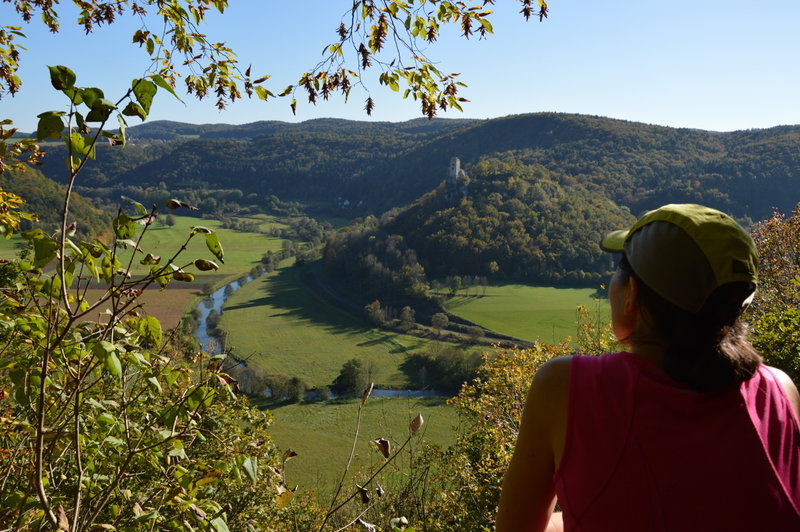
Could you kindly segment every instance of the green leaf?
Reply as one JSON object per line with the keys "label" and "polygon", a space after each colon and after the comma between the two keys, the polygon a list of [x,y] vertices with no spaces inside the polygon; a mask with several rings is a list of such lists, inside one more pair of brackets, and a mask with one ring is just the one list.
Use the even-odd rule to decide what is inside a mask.
{"label": "green leaf", "polygon": [[33,265],[37,268],[42,268],[56,258],[56,252],[59,246],[57,242],[48,237],[43,237],[33,240],[34,252],[34,258]]}
{"label": "green leaf", "polygon": [[182,101],[175,91],[171,84],[167,81],[160,75],[151,75],[150,77],[157,86],[166,90],[171,94],[177,99],[182,102]]}
{"label": "green leaf", "polygon": [[121,363],[116,353],[117,352],[111,352],[108,356],[104,362],[104,367],[113,375],[117,377],[122,377],[122,368]]}
{"label": "green leaf", "polygon": [[93,138],[86,136],[86,137],[74,130],[69,137],[69,141],[72,154],[73,153],[79,157],[89,157],[90,159],[94,159],[95,154]]}
{"label": "green leaf", "polygon": [[120,378],[122,374],[122,368],[121,363],[117,355],[117,350],[115,346],[109,342],[104,340],[101,340],[92,344],[91,348],[94,355],[103,362],[104,367],[113,375]]}
{"label": "green leaf", "polygon": [[80,95],[83,101],[90,109],[94,106],[96,102],[104,98],[104,94],[102,90],[98,88],[91,87],[89,88],[80,89]]}
{"label": "green leaf", "polygon": [[261,86],[256,86],[255,89],[256,94],[259,99],[265,101],[267,100],[269,96],[273,96],[272,93],[265,88]]}
{"label": "green leaf", "polygon": [[143,215],[148,215],[147,209],[140,203],[128,197],[123,195],[121,196],[121,200],[126,203],[132,205]]}
{"label": "green leaf", "polygon": [[244,461],[242,466],[245,472],[252,482],[257,483],[258,461],[257,457],[247,457]]}
{"label": "green leaf", "polygon": [[208,234],[212,234],[213,232],[214,231],[204,226],[193,226],[191,229],[192,234],[203,233]]}
{"label": "green leaf", "polygon": [[105,412],[95,417],[97,422],[101,425],[108,426],[112,425],[116,422],[116,418],[108,412]]}
{"label": "green leaf", "polygon": [[143,122],[147,117],[147,113],[141,106],[134,102],[129,102],[123,110],[122,114],[126,116],[138,116]]}
{"label": "green leaf", "polygon": [[145,316],[138,321],[137,330],[144,340],[150,344],[156,346],[160,345],[162,338],[162,328],[159,320],[151,316]]}
{"label": "green leaf", "polygon": [[211,524],[217,532],[229,532],[229,529],[225,521],[222,517],[218,517],[211,521]]}
{"label": "green leaf", "polygon": [[211,233],[206,235],[206,244],[209,250],[218,260],[224,264],[224,253],[217,234],[215,233]]}
{"label": "green leaf", "polygon": [[63,133],[65,126],[61,118],[64,114],[63,112],[51,111],[38,115],[39,121],[37,127],[37,140],[43,140],[48,139],[55,140],[59,140]]}
{"label": "green leaf", "polygon": [[70,100],[74,105],[79,105],[84,102],[84,100],[80,89],[73,87],[74,88],[65,89],[62,91]]}
{"label": "green leaf", "polygon": [[74,72],[66,66],[60,65],[56,66],[47,66],[50,72],[51,84],[57,90],[64,90],[73,88],[76,80],[76,76]]}
{"label": "green leaf", "polygon": [[155,279],[162,289],[166,287],[172,277],[172,273],[168,273],[166,270],[162,271],[162,267],[158,266],[151,267],[151,275],[155,276]]}
{"label": "green leaf", "polygon": [[126,142],[126,132],[127,124],[124,118],[120,113],[117,116],[119,127],[119,135],[121,139],[123,144]]}
{"label": "green leaf", "polygon": [[117,238],[123,240],[130,239],[135,235],[136,229],[136,224],[131,218],[124,214],[120,214],[113,222],[113,228]]}
{"label": "green leaf", "polygon": [[156,84],[146,79],[138,79],[133,81],[132,86],[134,95],[144,111],[145,115],[142,120],[146,119],[146,115],[149,114],[152,102],[157,90]]}
{"label": "green leaf", "polygon": [[157,378],[153,377],[148,377],[147,380],[159,393],[159,394],[162,393],[162,388]]}
{"label": "green leaf", "polygon": [[113,110],[117,109],[116,105],[112,102],[104,98],[101,98],[96,101],[93,104],[90,111],[86,117],[86,122],[105,122],[108,118]]}

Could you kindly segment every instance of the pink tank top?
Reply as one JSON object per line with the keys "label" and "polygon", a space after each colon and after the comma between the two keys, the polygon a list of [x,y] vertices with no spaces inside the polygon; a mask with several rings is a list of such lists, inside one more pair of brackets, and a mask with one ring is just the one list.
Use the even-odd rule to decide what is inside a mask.
{"label": "pink tank top", "polygon": [[754,376],[737,389],[722,393],[698,393],[689,391],[648,361],[632,353],[616,353],[598,357],[574,356],[571,361],[568,415],[564,453],[555,477],[557,494],[567,531],[657,532],[662,531],[800,531],[800,427],[781,385],[768,368],[762,365]]}

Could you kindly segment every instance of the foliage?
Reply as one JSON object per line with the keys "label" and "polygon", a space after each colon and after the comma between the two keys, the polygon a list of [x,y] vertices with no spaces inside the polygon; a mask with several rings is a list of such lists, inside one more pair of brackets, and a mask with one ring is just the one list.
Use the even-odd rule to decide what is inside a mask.
{"label": "foliage", "polygon": [[782,369],[795,383],[800,383],[800,307],[790,307],[780,310],[767,311],[750,320],[751,330],[751,341],[756,348],[763,356],[766,364]]}
{"label": "foliage", "polygon": [[[4,465],[0,478],[0,521],[17,530],[156,529],[228,530],[228,526],[264,528],[283,521],[279,510],[287,501],[276,454],[265,431],[269,417],[245,407],[246,402],[232,394],[235,381],[222,370],[224,355],[209,358],[200,352],[184,363],[183,343],[165,335],[158,320],[140,313],[142,292],[150,286],[195,280],[190,270],[217,270],[218,263],[205,258],[183,259],[191,239],[202,238],[211,256],[221,264],[225,257],[217,234],[209,228],[194,225],[179,250],[166,259],[142,249],[143,237],[157,218],[157,212],[127,197],[107,230],[108,240],[79,238],[70,220],[75,179],[89,159],[108,119],[123,100],[145,112],[156,89],[155,83],[140,79],[116,105],[104,99],[99,89],[76,87],[76,76],[66,67],[51,67],[51,84],[69,98],[69,111],[41,114],[37,136],[65,141],[68,177],[59,210],[58,230],[50,235],[38,227],[23,233],[30,246],[19,262],[4,265],[0,320],[5,325],[0,348],[0,447]],[[16,196],[6,194],[3,227],[7,233],[18,228],[21,218],[33,218],[19,211]],[[97,299],[89,299],[87,290],[93,283],[105,289]],[[183,201],[169,199],[168,208],[193,208]],[[124,132],[104,135],[113,143],[124,142]],[[98,132],[89,136],[86,122],[100,122]],[[263,492],[274,494],[265,505]]]}
{"label": "foliage", "polygon": [[[2,521],[22,530],[49,526],[74,531],[99,526],[134,529],[149,523],[161,529],[178,529],[190,522],[195,529],[223,530],[227,523],[275,518],[276,503],[264,505],[260,493],[273,490],[281,480],[259,475],[258,461],[277,463],[265,429],[269,418],[245,406],[229,389],[234,382],[221,370],[224,357],[196,357],[190,365],[182,362],[155,318],[138,314],[137,297],[147,286],[194,278],[184,269],[193,264],[202,269],[213,262],[198,258],[178,267],[179,252],[159,266],[161,259],[137,249],[137,226],[146,231],[156,214],[133,202],[135,214],[120,213],[114,221],[114,242],[108,246],[99,241],[76,240],[60,234],[55,239],[36,229],[25,234],[32,246],[32,258],[19,261],[5,279],[0,315],[7,327],[0,356],[0,389],[4,398],[0,444],[4,457]],[[211,253],[221,261],[219,243],[206,228],[196,227],[186,241],[203,234]],[[84,292],[91,277],[108,287],[97,301],[87,301]],[[150,273],[136,279],[126,276],[135,260],[154,264]]]}
{"label": "foliage", "polygon": [[[46,178],[37,170],[29,168],[22,168],[17,170],[7,170],[0,175],[0,182],[5,189],[12,190],[17,194],[24,198],[28,209],[37,214],[37,218],[40,223],[36,226],[48,232],[56,231],[61,221],[60,216],[64,201],[65,191],[63,187]],[[86,237],[100,236],[104,231],[108,231],[111,215],[94,207],[87,199],[75,193],[71,198],[70,205],[73,216],[70,222],[76,222],[74,229],[79,234]],[[30,221],[24,221],[17,230],[28,230],[35,227]]]}
{"label": "foliage", "polygon": [[615,352],[623,350],[623,346],[618,342],[615,336],[610,322],[599,309],[599,301],[595,309],[591,309],[585,305],[579,305],[576,310],[577,318],[577,343],[582,354],[599,355],[606,353]]}
{"label": "foliage", "polygon": [[448,316],[444,313],[437,313],[432,316],[431,323],[433,325],[431,326],[437,330],[437,334],[440,334],[442,329],[447,328],[449,321]]}
{"label": "foliage", "polygon": [[796,382],[800,381],[800,203],[790,217],[786,217],[777,212],[770,218],[755,225],[752,234],[759,253],[759,282],[755,300],[748,310],[752,342],[764,357],[766,363],[782,369]]}
{"label": "foliage", "polygon": [[362,363],[359,359],[354,358],[344,363],[339,374],[330,386],[331,391],[338,396],[351,397],[358,395],[366,388],[368,384],[367,375]]}
{"label": "foliage", "polygon": [[403,366],[404,371],[411,376],[416,387],[424,389],[433,389],[443,393],[452,395],[458,393],[462,386],[475,378],[481,362],[480,354],[476,352],[465,351],[456,347],[438,344],[432,344],[426,349],[417,351],[409,355]]}
{"label": "foliage", "polygon": [[12,234],[19,231],[21,224],[25,221],[35,221],[39,218],[32,213],[20,210],[25,203],[24,199],[15,193],[4,191],[0,187],[0,236],[6,238],[10,238]]}
{"label": "foliage", "polygon": [[458,396],[448,401],[459,409],[465,428],[459,432],[456,445],[445,451],[432,451],[429,460],[422,458],[430,467],[427,482],[437,488],[429,492],[422,515],[414,516],[426,524],[426,530],[489,530],[494,518],[503,474],[511,457],[518,432],[522,410],[534,373],[549,359],[571,353],[566,345],[554,346],[536,343],[529,349],[501,349],[494,353],[484,355],[478,378],[463,387]]}
{"label": "foliage", "polygon": [[[141,21],[131,40],[144,51],[153,72],[133,82],[132,90],[138,93],[136,101],[129,101],[122,113],[146,119],[156,86],[174,93],[177,82],[182,77],[186,92],[200,99],[213,95],[217,107],[221,109],[244,94],[266,100],[277,97],[291,97],[290,107],[295,110],[297,105],[296,92],[302,92],[312,104],[337,92],[348,98],[354,85],[365,87],[361,79],[375,65],[379,84],[398,92],[405,85],[403,96],[419,102],[422,114],[432,119],[438,109],[461,108],[464,98],[457,96],[462,85],[455,74],[442,74],[425,55],[425,46],[437,39],[443,26],[457,25],[466,39],[475,33],[483,37],[492,32],[491,10],[485,8],[486,1],[451,2],[440,0],[422,2],[355,0],[336,28],[336,41],[325,46],[324,58],[316,67],[301,74],[296,82],[280,90],[266,88],[269,75],[251,76],[251,67],[241,70],[236,52],[224,43],[214,43],[199,29],[210,9],[223,13],[228,4],[228,0],[147,0],[131,4],[126,0],[107,0],[88,3],[80,0],[72,0],[79,13],[76,22],[89,34],[97,27],[112,24],[122,16]],[[21,26],[0,26],[0,96],[19,92],[23,82],[17,73],[24,59],[25,47],[17,43],[26,38]],[[62,19],[51,0],[13,0],[13,7],[21,22],[28,23],[37,18],[54,34],[60,30]],[[0,160],[14,160],[29,154],[34,162],[41,156],[39,146],[29,140],[6,142],[16,130],[12,128],[0,133],[3,148]],[[117,108],[117,104],[105,99],[102,92],[94,92],[87,104],[101,114]],[[548,14],[545,0],[538,0],[538,12],[529,0],[520,0],[524,17],[538,16],[540,20]],[[376,104],[371,95],[365,101],[365,110],[369,115]],[[76,93],[75,104],[80,104],[87,95]],[[57,115],[47,115],[46,119],[55,126]],[[69,79],[65,84],[57,89],[69,88]],[[124,142],[124,134],[113,141]],[[4,121],[0,126],[9,126],[10,122]]]}

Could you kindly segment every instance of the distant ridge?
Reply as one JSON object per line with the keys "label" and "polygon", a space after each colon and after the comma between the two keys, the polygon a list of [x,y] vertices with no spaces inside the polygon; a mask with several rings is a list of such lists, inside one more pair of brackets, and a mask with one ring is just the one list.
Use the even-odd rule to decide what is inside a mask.
{"label": "distant ridge", "polygon": [[[465,170],[486,158],[512,158],[524,165],[545,167],[561,187],[576,184],[635,213],[668,202],[702,202],[754,220],[768,217],[774,209],[789,212],[800,199],[800,125],[724,133],[650,125],[602,117],[556,113],[538,113],[509,116],[488,120],[419,119],[398,123],[320,119],[297,123],[265,121],[242,125],[212,124],[196,125],[157,121],[130,128],[131,145],[118,150],[103,149],[81,182],[85,185],[237,189],[264,199],[274,194],[282,199],[347,204],[353,209],[347,215],[376,214],[409,203],[436,187],[444,178],[451,156],[459,157]],[[61,167],[59,157],[52,157],[44,169],[45,174],[58,180]]]}

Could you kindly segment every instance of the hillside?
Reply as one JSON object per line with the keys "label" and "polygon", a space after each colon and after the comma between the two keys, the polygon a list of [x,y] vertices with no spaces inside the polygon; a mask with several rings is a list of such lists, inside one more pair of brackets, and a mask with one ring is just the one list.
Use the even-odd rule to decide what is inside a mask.
{"label": "hillside", "polygon": [[[325,202],[350,215],[377,214],[409,203],[435,188],[444,179],[450,158],[457,155],[467,170],[484,158],[512,158],[524,165],[545,167],[563,184],[579,183],[590,193],[607,198],[635,213],[671,201],[703,202],[755,220],[768,217],[774,208],[788,213],[800,194],[800,126],[784,126],[768,129],[724,133],[664,127],[591,116],[543,113],[484,120],[416,120],[395,124],[324,119],[299,123],[257,122],[236,127],[222,124],[195,126],[161,121],[130,128],[131,145],[120,149],[104,149],[81,184],[104,187],[130,185],[167,188],[238,189],[246,196],[253,193],[263,204],[270,194],[286,200]],[[44,169],[45,174],[57,180],[61,166],[56,155]]]}
{"label": "hillside", "polygon": [[487,158],[473,165],[469,175],[457,174],[407,207],[390,211],[378,218],[367,217],[329,237],[323,256],[333,277],[349,283],[355,291],[398,307],[413,299],[415,304],[429,297],[434,282],[458,276],[460,281],[508,280],[574,286],[598,286],[612,268],[612,258],[598,247],[601,236],[610,229],[628,226],[635,219],[627,209],[581,185],[561,180],[541,166],[530,166],[516,159],[506,157],[493,159]]}
{"label": "hillside", "polygon": [[[0,175],[0,188],[13,192],[25,200],[25,210],[36,213],[41,222],[35,226],[50,232],[57,230],[60,223],[60,216],[63,207],[65,192],[63,187],[42,175],[38,170],[28,168],[24,170],[7,170]],[[71,216],[69,221],[77,221],[76,229],[79,235],[92,237],[97,236],[109,230],[111,219],[110,215],[94,207],[91,202],[77,194],[73,194],[70,205]],[[22,231],[32,228],[29,222],[23,221]]]}

